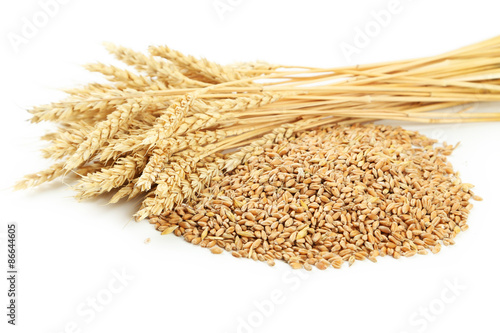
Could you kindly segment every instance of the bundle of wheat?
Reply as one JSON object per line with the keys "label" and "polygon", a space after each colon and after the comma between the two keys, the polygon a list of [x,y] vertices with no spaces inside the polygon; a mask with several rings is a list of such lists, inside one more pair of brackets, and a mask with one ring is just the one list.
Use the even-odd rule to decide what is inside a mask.
{"label": "bundle of wheat", "polygon": [[[17,189],[35,186],[70,173],[78,178],[75,187],[79,200],[114,191],[111,201],[145,195],[141,208],[135,216],[138,220],[170,211],[181,203],[194,199],[212,180],[244,163],[256,147],[276,142],[298,131],[333,124],[345,125],[387,119],[434,123],[490,121],[500,121],[500,113],[430,112],[455,106],[476,102],[500,101],[500,36],[486,41],[437,56],[369,65],[328,69],[271,65],[263,62],[234,64],[223,66],[207,60],[184,55],[167,47],[151,47],[147,55],[107,43],[108,50],[132,69],[125,69],[99,64],[87,65],[88,70],[104,74],[109,81],[105,84],[92,83],[83,87],[67,90],[69,97],[63,101],[33,108],[32,122],[52,121],[60,125],[56,131],[44,136],[51,144],[43,150],[44,157],[56,159],[56,163],[48,169],[28,176],[17,184]],[[231,148],[238,148],[235,152],[221,155]]]}

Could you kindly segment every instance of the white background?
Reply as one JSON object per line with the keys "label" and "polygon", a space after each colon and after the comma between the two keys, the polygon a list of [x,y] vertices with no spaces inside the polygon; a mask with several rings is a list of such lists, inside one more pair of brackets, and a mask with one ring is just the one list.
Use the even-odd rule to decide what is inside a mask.
{"label": "white background", "polygon": [[[193,1],[119,1],[73,0],[61,5],[48,23],[16,49],[7,36],[20,35],[26,18],[30,22],[43,8],[35,0],[3,1],[0,7],[1,37],[1,135],[0,236],[5,234],[7,222],[18,222],[19,293],[18,327],[6,326],[7,287],[3,272],[0,285],[1,325],[11,332],[303,332],[440,332],[499,331],[498,317],[500,292],[497,250],[500,230],[498,178],[500,123],[430,126],[402,124],[405,128],[418,130],[430,136],[453,143],[462,142],[451,159],[463,180],[476,185],[475,191],[485,199],[471,211],[468,231],[457,236],[457,245],[442,250],[439,254],[396,260],[384,258],[377,263],[359,262],[339,270],[313,271],[301,276],[281,262],[272,268],[262,263],[233,258],[230,254],[213,255],[206,249],[191,245],[172,235],[162,236],[147,222],[135,223],[130,218],[139,202],[107,206],[105,200],[77,203],[67,185],[59,181],[37,190],[12,192],[11,187],[22,175],[40,170],[49,165],[37,151],[42,146],[38,139],[51,126],[29,124],[26,109],[31,106],[54,101],[64,96],[58,89],[100,79],[99,75],[86,73],[79,65],[97,61],[108,63],[113,61],[100,44],[105,40],[144,51],[152,44],[166,44],[175,49],[224,63],[260,59],[276,63],[330,67],[434,55],[500,34],[500,3],[496,1],[462,1],[400,0],[401,10],[351,59],[345,58],[340,47],[342,42],[352,44],[357,30],[375,20],[371,14],[388,8],[390,1],[279,1],[221,0],[232,8],[219,16],[213,0]],[[109,295],[108,284],[119,287],[113,276],[123,270],[133,278],[98,311],[93,312],[87,303],[92,297]],[[5,239],[1,239],[0,266],[6,272]],[[427,320],[417,312],[430,307],[430,316]],[[275,293],[281,294],[280,303],[268,304]],[[449,290],[449,283],[460,285],[459,291]],[[498,104],[476,110],[498,110]]]}

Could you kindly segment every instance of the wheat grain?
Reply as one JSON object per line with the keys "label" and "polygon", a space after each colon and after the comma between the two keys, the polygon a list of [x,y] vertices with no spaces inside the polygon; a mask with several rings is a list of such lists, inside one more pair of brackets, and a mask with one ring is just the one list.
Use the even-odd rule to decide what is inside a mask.
{"label": "wheat grain", "polygon": [[[157,207],[172,208],[164,211],[159,226],[180,221],[178,234],[195,245],[200,241],[196,235],[223,237],[216,242],[218,246],[236,252],[238,257],[246,257],[264,261],[284,260],[294,268],[310,269],[313,264],[320,270],[330,267],[341,268],[343,261],[351,265],[358,260],[369,259],[376,262],[376,256],[409,257],[416,253],[426,254],[428,248],[434,253],[439,252],[441,244],[453,244],[452,238],[462,229],[455,225],[467,227],[466,221],[471,184],[462,184],[444,157],[452,152],[453,146],[434,147],[436,142],[417,133],[387,126],[369,126],[347,127],[338,126],[328,129],[298,133],[293,136],[282,135],[280,141],[269,136],[245,152],[247,160],[223,176],[219,175],[201,195],[192,198],[188,208],[163,202]],[[183,172],[172,170],[172,177],[187,177]],[[149,214],[162,211],[158,208],[149,210]],[[178,192],[182,182],[178,179],[176,184]],[[189,173],[193,171],[184,166],[183,170]]]}

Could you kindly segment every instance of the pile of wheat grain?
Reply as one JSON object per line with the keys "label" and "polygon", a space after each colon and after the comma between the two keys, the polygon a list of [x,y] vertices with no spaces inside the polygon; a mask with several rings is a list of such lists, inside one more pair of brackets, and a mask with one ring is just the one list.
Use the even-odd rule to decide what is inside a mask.
{"label": "pile of wheat grain", "polygon": [[414,132],[392,127],[368,125],[364,126],[337,126],[325,129],[300,133],[294,138],[256,147],[247,162],[213,182],[195,201],[149,220],[164,234],[173,233],[191,243],[212,249],[212,253],[221,253],[223,249],[232,252],[233,256],[265,261],[272,265],[276,259],[285,261],[295,268],[311,269],[313,265],[322,270],[329,266],[340,268],[343,262],[368,259],[375,261],[377,256],[389,255],[395,258],[438,252],[443,245],[454,244],[454,238],[459,231],[467,229],[467,216],[472,205],[468,202],[471,197],[480,200],[470,189],[472,185],[462,183],[445,156],[450,154],[454,147],[445,144],[440,147],[435,146],[436,141]]}
{"label": "pile of wheat grain", "polygon": [[[97,63],[86,66],[88,70],[103,74],[108,81],[67,90],[68,97],[62,101],[36,107],[31,110],[33,122],[50,121],[57,124],[56,130],[42,137],[49,143],[42,156],[56,161],[50,168],[28,176],[18,184],[17,189],[35,186],[60,178],[73,185],[79,200],[112,193],[111,202],[138,197],[142,205],[134,216],[139,220],[169,211],[179,205],[196,199],[213,179],[240,166],[258,146],[273,144],[299,131],[326,125],[363,123],[379,119],[394,119],[432,123],[437,122],[500,121],[500,113],[466,113],[466,104],[481,101],[500,101],[500,36],[436,56],[377,64],[336,68],[319,68],[272,65],[263,62],[223,65],[186,55],[166,47],[151,47],[146,54],[113,45],[107,45],[109,51],[125,64],[124,68]],[[238,148],[233,154],[219,155],[230,148]],[[435,112],[430,111],[463,105],[463,107]]]}

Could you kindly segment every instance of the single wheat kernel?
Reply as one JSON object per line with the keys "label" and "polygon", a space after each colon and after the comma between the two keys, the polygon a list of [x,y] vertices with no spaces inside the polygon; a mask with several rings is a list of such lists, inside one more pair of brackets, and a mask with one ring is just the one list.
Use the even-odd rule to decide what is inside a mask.
{"label": "single wheat kernel", "polygon": [[223,253],[223,249],[219,248],[221,247],[216,246],[214,247],[213,247],[209,250],[214,254],[219,254]]}

